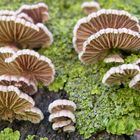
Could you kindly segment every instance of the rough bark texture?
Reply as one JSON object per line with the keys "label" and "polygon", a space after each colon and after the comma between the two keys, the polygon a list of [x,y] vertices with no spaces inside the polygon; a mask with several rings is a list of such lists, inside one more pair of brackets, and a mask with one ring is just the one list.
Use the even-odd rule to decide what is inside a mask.
{"label": "rough bark texture", "polygon": [[[48,90],[40,89],[37,94],[33,97],[36,103],[36,106],[40,108],[43,112],[45,117],[43,121],[39,124],[33,124],[29,122],[21,121],[17,121],[17,120],[12,123],[10,123],[2,121],[0,123],[0,130],[4,129],[5,127],[9,127],[14,129],[15,130],[19,130],[21,133],[21,140],[25,140],[28,135],[36,135],[36,138],[34,139],[39,140],[40,138],[41,137],[48,137],[49,140],[84,140],[84,139],[78,132],[70,133],[71,134],[62,133],[61,130],[57,131],[52,130],[51,125],[52,127],[52,124],[48,122],[49,113],[47,109],[48,109],[48,106],[53,100],[61,98],[61,99],[65,98],[66,99],[68,98],[67,94],[63,91],[58,92],[60,93],[55,93],[47,91]],[[107,134],[106,132],[102,132],[92,136],[89,140],[130,140],[130,137],[124,136],[118,136]]]}

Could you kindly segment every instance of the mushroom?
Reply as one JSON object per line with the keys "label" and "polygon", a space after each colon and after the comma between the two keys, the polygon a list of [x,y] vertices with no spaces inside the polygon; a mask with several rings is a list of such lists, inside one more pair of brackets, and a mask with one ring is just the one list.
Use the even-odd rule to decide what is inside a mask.
{"label": "mushroom", "polygon": [[88,15],[89,14],[93,12],[97,12],[100,8],[100,7],[99,3],[98,3],[94,1],[90,2],[84,2],[81,6],[81,7],[84,11],[84,13]]}
{"label": "mushroom", "polygon": [[130,88],[134,88],[135,89],[140,90],[140,74],[138,74],[130,81],[129,86]]}
{"label": "mushroom", "polygon": [[15,67],[16,71],[12,71],[12,68],[11,71],[13,75],[22,76],[32,81],[36,84],[37,82],[41,82],[46,86],[50,84],[54,79],[55,71],[54,66],[51,61],[51,60],[44,56],[40,55],[36,52],[32,50],[24,49],[25,50],[20,50],[18,51],[12,56],[6,59],[5,58],[5,62],[9,64],[11,67]]}
{"label": "mushroom", "polygon": [[48,21],[49,17],[48,10],[48,6],[44,3],[37,3],[39,4],[29,5],[24,5],[19,8],[20,9],[16,11],[17,14],[24,13],[25,13],[30,17],[32,18],[34,23],[36,24],[37,23],[43,23],[47,21]]}
{"label": "mushroom", "polygon": [[27,121],[27,120],[32,122],[33,123],[40,123],[40,121],[44,119],[44,116],[40,109],[36,108],[37,107],[32,107],[32,108],[24,110],[24,111],[18,114],[16,114],[16,119],[20,120],[24,120]]}
{"label": "mushroom", "polygon": [[29,81],[27,78],[23,77],[14,76],[12,75],[13,76],[7,75],[1,75],[0,78],[0,85],[4,86],[8,86],[12,85],[16,87],[23,92],[28,93],[26,94],[33,95],[36,91],[37,93],[37,88],[34,82],[33,81]]}
{"label": "mushroom", "polygon": [[9,10],[0,10],[0,16],[14,16],[16,14],[15,11]]}
{"label": "mushroom", "polygon": [[45,26],[41,25],[40,24],[36,25],[31,22],[28,22],[27,20],[20,18],[16,16],[0,16],[0,30],[1,28],[0,37],[0,45],[7,45],[13,47],[13,46],[19,48],[25,48],[29,47],[34,48],[33,46],[38,47],[45,44],[47,46],[51,44],[53,40],[53,38],[51,32]]}
{"label": "mushroom", "polygon": [[[90,63],[95,63],[104,59],[105,59],[104,61],[106,61],[106,58],[107,57],[113,54],[113,51],[117,49],[120,50],[132,51],[136,51],[140,49],[140,36],[138,32],[133,31],[129,29],[124,28],[116,29],[110,28],[106,28],[108,29],[103,29],[92,35],[84,42],[83,47],[83,51],[79,53],[79,58],[83,63],[92,64]],[[115,54],[115,56],[117,55],[121,61],[123,61],[119,54]],[[116,61],[115,58],[114,61]]]}
{"label": "mushroom", "polygon": [[123,64],[121,65],[116,67],[112,67],[111,69],[107,71],[102,80],[102,84],[103,83],[107,85],[112,85],[124,83],[128,81],[129,80],[130,80],[140,72],[140,70],[138,66],[134,64]]}
{"label": "mushroom", "polygon": [[[63,131],[65,130],[64,127],[70,125],[75,128],[74,126],[73,126],[76,121],[75,116],[73,113],[76,109],[76,104],[74,102],[64,99],[59,99],[54,101],[49,105],[48,110],[51,114],[50,113],[49,120],[51,122],[53,122],[52,128],[54,129],[52,130],[58,130],[59,128],[63,128]],[[68,133],[68,130],[65,131],[65,132],[67,131]]]}
{"label": "mushroom", "polygon": [[65,109],[63,110],[68,110],[72,112],[74,112],[76,109],[76,104],[74,102],[64,99],[59,99],[57,100],[56,100],[49,105],[48,110],[51,114],[52,113]]}
{"label": "mushroom", "polygon": [[0,84],[0,117],[2,120],[13,121],[15,119],[17,113],[18,114],[19,114],[23,112],[24,110],[29,109],[33,107],[35,103],[34,103],[33,99],[26,94],[22,93],[19,89],[13,86],[1,86]]}
{"label": "mushroom", "polygon": [[66,132],[70,133],[75,131],[75,127],[74,126],[70,124],[71,125],[68,125],[64,127],[63,126],[63,131]]}
{"label": "mushroom", "polygon": [[17,17],[25,20],[29,22],[32,22],[33,24],[33,22],[32,18],[27,15],[28,14],[22,13],[15,16],[17,16]]}
{"label": "mushroom", "polygon": [[128,12],[119,10],[115,10],[107,9],[109,10],[102,9],[97,12],[89,14],[88,16],[83,18],[78,21],[74,28],[73,33],[73,45],[75,49],[78,53],[82,51],[83,49],[83,44],[87,39],[89,37],[102,29],[111,28],[117,29],[120,28],[124,28],[129,29],[133,31],[139,32],[140,30],[139,22],[137,18],[133,16],[131,16]]}

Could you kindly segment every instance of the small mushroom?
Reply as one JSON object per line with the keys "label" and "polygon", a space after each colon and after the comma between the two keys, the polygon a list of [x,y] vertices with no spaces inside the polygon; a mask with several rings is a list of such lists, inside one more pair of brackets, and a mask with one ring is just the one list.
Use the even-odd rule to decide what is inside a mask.
{"label": "small mushroom", "polygon": [[[92,35],[84,42],[83,47],[83,51],[79,53],[79,58],[83,63],[92,64],[90,63],[95,63],[104,59],[106,60],[106,56],[108,58],[109,55],[112,55],[112,51],[116,50],[114,49],[129,51],[135,51],[140,49],[140,37],[139,33],[125,28],[116,29],[110,28],[106,28],[108,29],[103,29]],[[123,62],[122,58],[118,58],[121,59]],[[115,63],[115,60],[114,61]]]}
{"label": "small mushroom", "polygon": [[131,88],[133,88],[137,90],[140,90],[140,74],[138,74],[130,81],[129,86]]}
{"label": "small mushroom", "polygon": [[68,110],[60,110],[62,111],[58,111],[54,113],[52,113],[49,117],[49,122],[56,122],[58,118],[59,119],[64,119],[65,121],[65,118],[70,118],[68,119],[73,120],[71,121],[75,123],[76,121],[74,114],[70,111]]}
{"label": "small mushroom", "polygon": [[52,113],[62,110],[68,110],[74,112],[76,109],[76,104],[74,102],[64,99],[59,99],[57,100],[56,100],[49,105],[48,110],[51,114]]}
{"label": "small mushroom", "polygon": [[68,132],[68,130],[64,131],[65,130],[64,127],[70,125],[75,128],[74,126],[73,126],[76,121],[75,116],[73,113],[76,109],[76,104],[74,102],[64,99],[59,99],[54,101],[49,105],[48,110],[51,114],[50,113],[49,120],[51,122],[53,122],[52,128],[54,129],[52,130],[58,130],[59,128],[63,128],[64,133],[65,132]]}
{"label": "small mushroom", "polygon": [[54,66],[51,61],[51,60],[44,56],[40,55],[36,52],[32,50],[24,49],[26,50],[21,50],[17,51],[14,55],[6,59],[5,58],[5,62],[9,64],[11,67],[15,67],[16,71],[12,71],[12,69],[11,68],[11,72],[13,75],[22,76],[34,82],[34,83],[41,82],[46,86],[50,84],[54,79],[55,71]]}
{"label": "small mushroom", "polygon": [[129,80],[130,80],[140,72],[140,70],[138,66],[134,64],[123,64],[121,65],[116,67],[112,67],[111,69],[107,71],[102,80],[102,84],[103,83],[107,85],[112,85],[124,83]]}
{"label": "small mushroom", "polygon": [[23,93],[17,88],[13,86],[1,86],[0,84],[0,117],[2,120],[6,120],[11,122],[12,121],[15,119],[16,119],[16,115],[21,113],[28,109],[32,108],[35,104],[32,98],[28,96],[29,95]]}
{"label": "small mushroom", "polygon": [[124,63],[124,61],[120,55],[118,54],[113,54],[108,56],[104,59],[105,64],[106,63],[110,63],[112,62],[119,63]]}
{"label": "small mushroom", "polygon": [[36,91],[37,93],[37,88],[34,82],[33,81],[29,81],[27,78],[23,77],[14,76],[6,75],[1,75],[0,78],[0,85],[4,86],[8,86],[12,85],[16,87],[23,92],[28,93],[26,94],[33,95]]}
{"label": "small mushroom", "polygon": [[73,45],[75,49],[78,53],[82,51],[83,49],[83,44],[87,39],[89,37],[102,29],[111,28],[117,29],[122,28],[130,29],[130,30],[134,31],[139,32],[140,30],[139,22],[137,18],[133,16],[131,16],[128,12],[119,10],[115,10],[109,9],[108,10],[102,9],[97,12],[89,14],[88,16],[83,18],[78,21],[74,28],[73,33]]}
{"label": "small mushroom", "polygon": [[19,8],[20,9],[16,11],[17,14],[24,13],[25,13],[30,17],[32,18],[34,23],[36,24],[37,23],[43,23],[47,21],[48,21],[49,17],[48,10],[48,6],[44,3],[37,3],[39,4],[29,5],[24,5]]}
{"label": "small mushroom", "polygon": [[70,124],[71,125],[68,125],[64,127],[63,126],[63,131],[66,132],[70,133],[75,131],[75,127],[74,126]]}
{"label": "small mushroom", "polygon": [[84,11],[84,13],[88,15],[89,14],[93,12],[97,12],[100,8],[100,6],[98,2],[93,1],[91,2],[84,2],[81,6],[81,7]]}
{"label": "small mushroom", "polygon": [[18,113],[20,114],[16,114],[16,119],[21,120],[29,121],[36,124],[36,123],[40,123],[40,121],[44,119],[44,116],[40,109],[36,108],[37,107],[32,107],[32,108],[24,110],[25,111]]}

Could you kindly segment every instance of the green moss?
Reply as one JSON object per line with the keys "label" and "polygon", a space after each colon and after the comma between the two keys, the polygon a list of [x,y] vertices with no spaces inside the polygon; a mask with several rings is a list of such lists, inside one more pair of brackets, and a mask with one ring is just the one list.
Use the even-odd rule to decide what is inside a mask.
{"label": "green moss", "polygon": [[[51,20],[45,25],[50,29],[54,36],[54,42],[50,48],[46,49],[41,49],[39,52],[47,56],[52,60],[55,65],[56,73],[56,78],[53,84],[52,83],[49,87],[50,90],[57,91],[64,89],[69,95],[71,100],[73,100],[77,105],[77,110],[75,113],[77,120],[76,126],[78,131],[83,134],[85,138],[89,138],[92,134],[105,129],[110,133],[117,134],[132,134],[135,129],[139,129],[139,125],[140,110],[139,112],[140,104],[140,93],[134,90],[128,89],[128,87],[122,87],[118,86],[108,87],[104,86],[101,81],[104,74],[111,67],[116,65],[114,64],[110,64],[98,63],[94,65],[89,65],[87,66],[80,63],[77,53],[74,51],[72,43],[72,33],[74,26],[78,20],[84,16],[80,7],[81,3],[85,0],[44,0],[49,6]],[[140,0],[107,0],[99,0],[102,6],[106,8],[115,8],[127,10],[133,14],[139,17],[140,13]],[[35,0],[17,0],[11,0],[11,2],[7,1],[1,1],[0,4],[2,8],[16,9],[20,5],[23,3],[31,3]],[[125,63],[131,63],[136,61],[140,57],[140,53],[138,51],[137,54],[124,53],[125,57]]]}

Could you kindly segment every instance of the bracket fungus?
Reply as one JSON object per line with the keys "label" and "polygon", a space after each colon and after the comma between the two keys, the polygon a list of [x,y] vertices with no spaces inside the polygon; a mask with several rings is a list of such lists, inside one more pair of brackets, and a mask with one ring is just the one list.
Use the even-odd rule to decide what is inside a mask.
{"label": "bracket fungus", "polygon": [[35,24],[38,23],[43,23],[47,21],[48,21],[49,17],[48,10],[48,6],[44,3],[36,3],[38,4],[28,5],[24,5],[19,8],[20,9],[16,11],[17,14],[24,13],[25,13],[30,17],[31,17],[33,21]]}
{"label": "bracket fungus", "polygon": [[1,86],[0,84],[0,119],[12,122],[14,119],[23,120],[28,120],[34,123],[38,123],[43,119],[43,115],[41,111],[38,109],[34,107],[35,103],[31,97],[30,97],[26,94],[21,92],[17,87],[11,86]]}
{"label": "bracket fungus", "polygon": [[49,117],[49,121],[52,122],[53,122],[52,128],[54,129],[52,130],[58,130],[59,128],[63,128],[63,131],[66,132],[71,132],[75,131],[75,127],[73,126],[76,121],[75,116],[73,113],[76,109],[76,106],[74,102],[68,100],[62,99],[64,100],[60,99],[57,99],[59,100],[56,100],[49,105],[48,110],[51,113]]}
{"label": "bracket fungus", "polygon": [[[25,48],[30,47],[28,48],[40,47],[45,44],[45,46],[49,46],[52,43],[53,39],[51,32],[42,24],[41,26],[40,24],[36,25],[35,24],[17,16],[0,16],[0,30],[1,28],[0,37],[0,45],[7,45],[13,47],[13,46],[19,48]],[[21,16],[23,16],[22,14]],[[25,19],[25,16],[24,17]]]}
{"label": "bracket fungus", "polygon": [[36,82],[41,82],[46,86],[50,84],[54,79],[55,71],[54,66],[51,61],[51,60],[44,56],[40,55],[36,52],[32,50],[24,49],[25,50],[20,50],[18,51],[12,56],[6,59],[5,58],[5,62],[12,66],[16,68],[16,71],[13,71],[13,75],[22,76],[32,81],[36,84],[38,83]]}
{"label": "bracket fungus", "polygon": [[121,65],[116,67],[112,67],[111,69],[107,71],[102,80],[102,84],[103,83],[107,85],[112,85],[119,84],[127,82],[127,81],[132,79],[132,78],[138,74],[139,74],[140,70],[138,66],[134,64],[123,64]]}
{"label": "bracket fungus", "polygon": [[98,12],[96,11],[100,10],[100,6],[99,3],[98,3],[94,1],[90,2],[84,2],[81,6],[82,10],[83,8],[84,13],[88,15],[89,14],[93,12]]}
{"label": "bracket fungus", "polygon": [[82,51],[83,49],[83,44],[87,39],[89,37],[102,29],[111,28],[117,29],[120,28],[124,28],[129,29],[133,31],[139,32],[140,30],[139,22],[137,18],[133,16],[131,16],[128,12],[119,10],[115,10],[107,9],[109,10],[102,9],[97,12],[89,14],[88,16],[83,18],[78,21],[74,28],[73,33],[73,45],[75,49],[78,53]]}
{"label": "bracket fungus", "polygon": [[1,75],[0,78],[0,85],[4,86],[8,86],[12,85],[16,87],[21,91],[30,95],[33,95],[36,91],[37,93],[37,88],[35,83],[31,81],[30,82],[27,78],[23,77],[19,76],[21,77],[10,75]]}
{"label": "bracket fungus", "polygon": [[[112,58],[114,57],[112,54],[113,51],[117,49],[119,50],[134,51],[139,50],[140,48],[140,36],[138,32],[133,31],[129,29],[123,28],[116,29],[112,28],[106,28],[108,29],[103,29],[92,35],[84,42],[83,47],[83,51],[79,53],[79,59],[84,63],[88,63],[88,64],[92,63],[96,63],[98,61],[105,59],[106,62],[106,59],[104,58],[108,57],[108,55],[113,56],[111,59],[117,62],[116,59]],[[115,58],[117,56],[119,59],[119,61],[123,61],[121,60],[121,56],[117,54],[115,54]]]}

